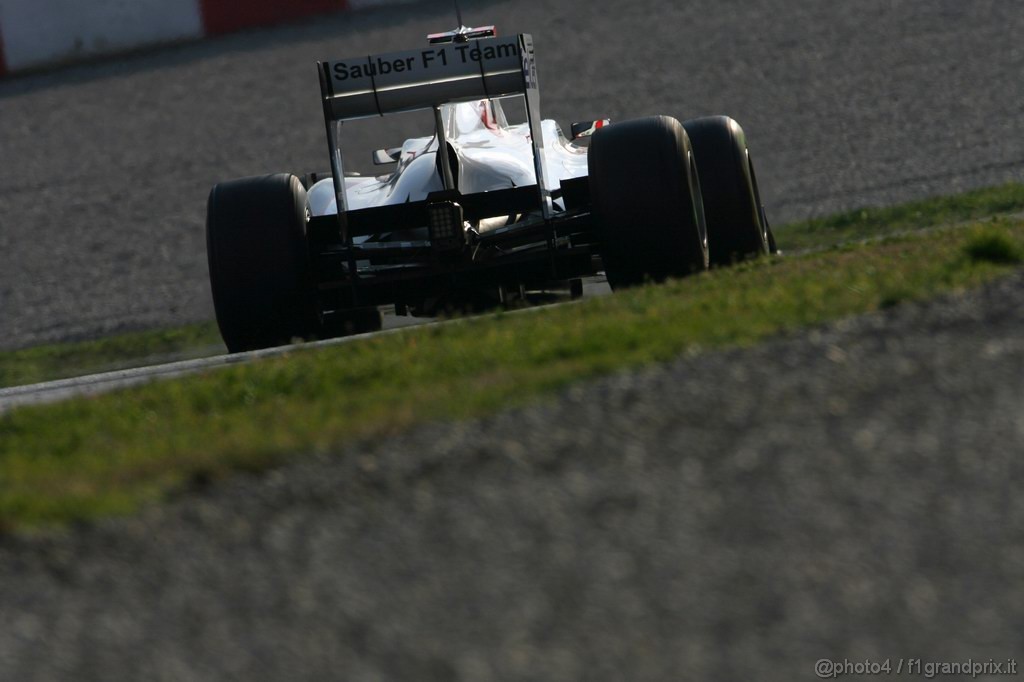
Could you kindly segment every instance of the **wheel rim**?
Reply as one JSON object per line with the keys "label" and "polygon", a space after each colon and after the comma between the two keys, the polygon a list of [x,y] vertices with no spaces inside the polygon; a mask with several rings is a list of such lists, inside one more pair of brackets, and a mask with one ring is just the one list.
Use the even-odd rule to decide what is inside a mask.
{"label": "wheel rim", "polygon": [[708,236],[706,222],[704,218],[703,201],[695,159],[692,151],[688,151],[689,178],[689,189],[692,197],[693,215],[694,221],[697,226],[698,234],[702,250],[706,255],[708,247]]}
{"label": "wheel rim", "polygon": [[767,220],[765,215],[754,168],[748,149],[745,154],[753,191],[755,206],[758,222],[760,227],[759,231],[761,236],[762,248],[765,253],[770,252]]}

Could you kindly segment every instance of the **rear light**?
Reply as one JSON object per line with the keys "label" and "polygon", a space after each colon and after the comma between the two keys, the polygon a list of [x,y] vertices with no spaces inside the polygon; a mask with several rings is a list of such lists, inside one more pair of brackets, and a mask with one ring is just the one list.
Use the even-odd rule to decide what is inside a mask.
{"label": "rear light", "polygon": [[461,248],[465,244],[464,229],[464,217],[463,210],[460,204],[450,201],[432,203],[427,206],[430,239],[433,247],[438,250],[449,250]]}

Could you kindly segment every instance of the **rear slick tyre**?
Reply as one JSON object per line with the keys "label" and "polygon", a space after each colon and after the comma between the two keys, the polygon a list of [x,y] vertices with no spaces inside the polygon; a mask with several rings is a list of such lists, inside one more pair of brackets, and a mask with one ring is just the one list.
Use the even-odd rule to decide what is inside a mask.
{"label": "rear slick tyre", "polygon": [[287,173],[234,180],[216,185],[209,195],[207,219],[207,247],[211,286],[218,325],[228,350],[232,353],[284,345],[296,339],[316,338],[319,331],[319,315],[311,273],[306,234],[307,215],[306,192],[298,178]]}
{"label": "rear slick tyre", "polygon": [[703,206],[695,158],[684,128],[675,118],[659,116],[618,123],[598,130],[593,137],[589,153],[589,177],[593,216],[602,240],[602,256],[609,283],[613,289],[643,284],[648,281],[660,282],[670,277],[682,277],[708,268],[708,248]]}
{"label": "rear slick tyre", "polygon": [[699,172],[708,231],[709,256],[712,266],[723,266],[771,252],[771,236],[761,203],[753,166],[742,128],[735,120],[725,116],[715,116],[683,122],[691,142]]}

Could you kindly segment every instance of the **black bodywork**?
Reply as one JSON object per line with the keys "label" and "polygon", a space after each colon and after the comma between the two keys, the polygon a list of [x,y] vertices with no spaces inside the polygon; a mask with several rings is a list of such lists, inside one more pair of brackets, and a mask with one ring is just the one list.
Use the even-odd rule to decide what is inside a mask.
{"label": "black bodywork", "polygon": [[[325,318],[355,308],[392,304],[415,313],[434,314],[438,309],[467,307],[504,298],[508,292],[556,289],[575,279],[596,274],[600,269],[598,242],[590,217],[588,177],[563,182],[560,194],[567,208],[549,220],[542,217],[535,186],[464,195],[452,190],[432,194],[424,201],[349,211],[343,215],[344,230],[335,215],[315,217],[308,222],[308,239],[312,268]],[[460,207],[465,220],[472,223],[487,218],[520,214],[533,216],[507,226],[478,235],[471,231],[459,244],[431,238],[428,207],[453,205]],[[427,238],[419,241],[366,241],[356,245],[355,238],[377,236],[383,225],[394,231],[416,230]]]}

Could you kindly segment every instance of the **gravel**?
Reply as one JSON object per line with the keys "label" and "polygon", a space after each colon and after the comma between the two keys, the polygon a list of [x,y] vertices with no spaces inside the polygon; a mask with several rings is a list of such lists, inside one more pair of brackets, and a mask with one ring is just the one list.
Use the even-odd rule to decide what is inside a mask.
{"label": "gravel", "polygon": [[[885,204],[1021,178],[1024,167],[1024,62],[1024,14],[1012,0],[866,0],[840,3],[815,0],[634,0],[625,13],[578,0],[490,1],[464,2],[467,21],[497,24],[503,33],[530,31],[536,36],[546,115],[563,123],[606,115],[618,120],[662,112],[684,118],[728,112],[746,126],[771,219],[777,224],[867,204]],[[284,170],[303,172],[327,168],[314,60],[406,48],[454,22],[448,1],[366,11],[0,82],[0,349],[212,318],[204,240],[205,200],[211,185],[228,178]],[[419,128],[405,120],[387,134],[371,123],[346,128],[354,159],[365,159],[371,146],[391,145]]]}
{"label": "gravel", "polygon": [[49,536],[0,542],[0,680],[524,680],[811,679],[818,659],[958,661],[1019,657],[1024,618],[1024,502],[1017,492],[1024,479],[1024,271],[978,291],[890,310],[749,348],[694,355],[669,364],[579,385],[532,407],[472,422],[429,425],[379,443],[364,443],[332,455],[315,456],[262,476],[219,483],[138,516]]}

